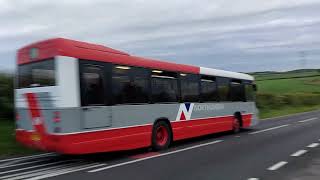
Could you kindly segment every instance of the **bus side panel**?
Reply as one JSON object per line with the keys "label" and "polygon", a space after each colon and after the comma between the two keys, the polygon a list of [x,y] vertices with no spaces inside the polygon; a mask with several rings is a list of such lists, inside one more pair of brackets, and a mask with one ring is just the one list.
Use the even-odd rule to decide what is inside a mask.
{"label": "bus side panel", "polygon": [[253,118],[253,114],[244,114],[246,115],[242,115],[242,120],[243,122],[242,127],[245,128],[249,128],[252,124]]}
{"label": "bus side panel", "polygon": [[152,125],[147,125],[145,126],[135,127],[119,129],[109,130],[75,134],[55,135],[51,135],[49,144],[53,144],[47,149],[65,154],[80,154],[91,153],[104,152],[124,150],[134,149],[143,147],[147,147],[151,145],[151,135]]}
{"label": "bus side panel", "polygon": [[[244,127],[249,127],[252,123],[252,110],[254,107],[254,103],[248,102],[240,102],[238,103],[193,103],[188,110],[183,109],[188,103],[176,104],[161,104],[131,105],[113,106],[112,114],[113,120],[112,127],[106,127],[86,129],[81,126],[80,114],[81,108],[66,108],[60,111],[60,117],[61,119],[59,123],[54,123],[54,127],[48,129],[48,136],[43,143],[46,150],[50,151],[54,151],[65,154],[79,154],[125,150],[151,146],[151,136],[153,123],[160,118],[166,118],[171,120],[174,140],[178,140],[220,132],[227,131],[232,129],[233,114],[237,111],[245,112],[248,114],[243,114],[243,123]],[[28,131],[17,131],[18,137],[23,144],[32,144],[35,142],[27,142],[29,138],[25,139],[23,136],[28,137]],[[54,109],[50,110],[41,110],[50,113],[42,112],[46,121],[51,121],[53,113]],[[184,113],[191,115],[186,119],[180,119],[180,109],[182,106]],[[56,127],[60,127],[61,132],[51,132]]]}
{"label": "bus side panel", "polygon": [[[146,125],[144,126],[134,127],[114,129],[102,131],[90,132],[85,132],[77,134],[55,135],[48,139],[55,141],[55,145],[48,149],[65,154],[78,154],[103,152],[134,149],[143,147],[147,147],[151,145],[151,139],[152,125]],[[208,134],[222,132],[232,130],[232,124],[233,116],[224,116],[226,117],[211,118],[196,120],[183,121],[173,122],[172,125],[174,137],[174,140],[178,140],[200,136]],[[251,114],[243,116],[244,120],[244,126],[248,126],[250,123]]]}
{"label": "bus side panel", "polygon": [[182,131],[179,132],[180,129],[177,129],[173,128],[174,140],[178,140],[195,137],[213,133],[223,132],[224,131],[228,131],[232,129],[232,124],[233,116],[226,116],[224,117],[220,117],[216,118],[214,117],[210,118],[198,119],[174,122],[172,123],[174,128],[175,127],[177,126],[181,127]]}
{"label": "bus side panel", "polygon": [[[242,114],[243,126],[245,128],[252,126],[252,114],[254,113],[253,109],[255,109],[255,102],[228,102],[226,103],[192,103],[188,105],[188,103],[180,104],[180,109],[184,109],[184,114],[191,113],[191,119],[184,120],[182,119],[179,120],[179,112],[177,116],[177,121],[172,121],[173,130],[174,136],[174,140],[186,139],[187,138],[205,135],[208,134],[222,132],[232,130],[232,125],[234,118],[234,112],[240,112],[244,114]],[[190,110],[188,112],[184,106],[186,105],[190,106]]]}
{"label": "bus side panel", "polygon": [[[234,119],[234,113],[238,111],[245,112],[248,114],[243,114],[243,127],[250,127],[252,116],[252,107],[255,103],[247,102],[239,102],[237,103],[195,103],[189,111],[190,115],[190,119],[186,120],[179,120],[179,108],[183,107],[186,104],[159,104],[137,105],[132,105],[112,106],[112,114],[113,120],[112,127],[103,129],[99,128],[95,129],[79,129],[79,132],[71,131],[64,126],[62,134],[53,134],[53,139],[58,138],[59,140],[56,147],[54,147],[55,151],[71,154],[102,152],[133,149],[137,148],[146,147],[151,145],[151,136],[153,123],[160,118],[166,118],[172,121],[171,122],[173,133],[173,139],[177,140],[195,137],[204,135],[232,130],[232,123]],[[70,117],[66,119],[73,119]]]}

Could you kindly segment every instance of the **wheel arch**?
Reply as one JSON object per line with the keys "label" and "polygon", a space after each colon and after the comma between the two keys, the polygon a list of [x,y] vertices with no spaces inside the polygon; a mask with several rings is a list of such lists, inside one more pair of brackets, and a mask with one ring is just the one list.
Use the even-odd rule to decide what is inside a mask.
{"label": "wheel arch", "polygon": [[238,111],[234,113],[234,117],[238,119],[240,122],[240,127],[243,127],[243,120],[241,112]]}

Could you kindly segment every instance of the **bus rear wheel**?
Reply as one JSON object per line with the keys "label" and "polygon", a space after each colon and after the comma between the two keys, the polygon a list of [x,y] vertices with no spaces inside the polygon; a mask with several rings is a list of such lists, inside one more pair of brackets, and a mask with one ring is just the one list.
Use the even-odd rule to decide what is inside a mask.
{"label": "bus rear wheel", "polygon": [[152,148],[157,151],[167,149],[171,143],[172,139],[172,134],[170,126],[164,121],[159,121],[153,126],[152,137]]}
{"label": "bus rear wheel", "polygon": [[241,125],[239,118],[235,117],[234,118],[232,124],[232,132],[234,133],[238,133],[240,131]]}

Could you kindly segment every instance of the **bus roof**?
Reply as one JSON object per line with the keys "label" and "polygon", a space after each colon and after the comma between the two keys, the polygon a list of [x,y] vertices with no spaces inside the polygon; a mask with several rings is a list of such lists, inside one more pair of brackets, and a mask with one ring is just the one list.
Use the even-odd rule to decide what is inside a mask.
{"label": "bus roof", "polygon": [[150,68],[162,70],[199,74],[219,76],[240,79],[251,80],[255,79],[251,76],[246,74],[233,72],[214,69],[194,66],[190,65],[186,65],[163,61],[129,55],[128,53],[100,45],[67,39],[61,38],[54,38],[30,44],[18,50],[17,59],[17,64],[20,65],[55,57],[56,56],[68,56],[77,58],[82,59],[99,61],[131,66],[134,66]]}

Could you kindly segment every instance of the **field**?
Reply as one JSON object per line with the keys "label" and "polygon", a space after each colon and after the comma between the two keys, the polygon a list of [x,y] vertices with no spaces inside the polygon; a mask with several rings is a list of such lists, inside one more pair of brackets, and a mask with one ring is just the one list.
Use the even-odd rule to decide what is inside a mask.
{"label": "field", "polygon": [[275,93],[279,94],[298,93],[304,93],[319,94],[320,92],[320,76],[316,76],[318,77],[295,78],[285,79],[271,80],[257,81],[258,89],[259,93]]}
{"label": "field", "polygon": [[256,77],[256,82],[258,86],[258,93],[257,98],[258,106],[260,110],[260,117],[265,118],[296,113],[320,109],[320,74],[319,70],[296,70],[298,71],[293,71],[281,73],[276,73],[272,72],[266,73],[256,73],[252,74]]}

